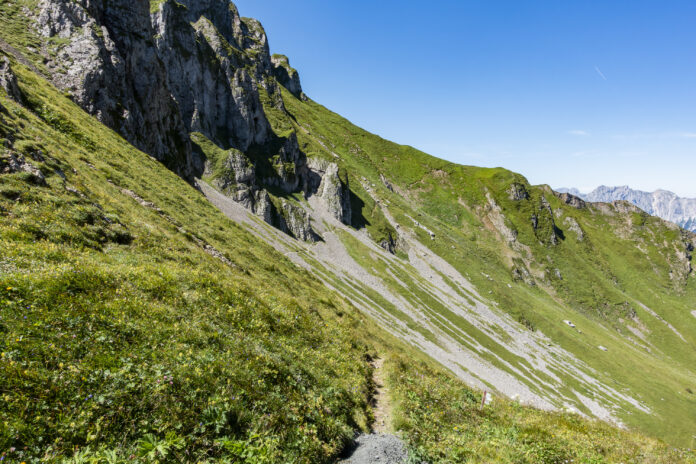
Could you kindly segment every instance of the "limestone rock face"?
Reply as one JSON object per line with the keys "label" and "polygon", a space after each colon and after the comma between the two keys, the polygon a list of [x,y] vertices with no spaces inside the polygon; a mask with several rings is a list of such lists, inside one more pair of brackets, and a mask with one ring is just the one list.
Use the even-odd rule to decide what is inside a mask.
{"label": "limestone rock face", "polygon": [[106,2],[91,0],[68,1],[56,0],[39,0],[35,26],[40,35],[46,38],[57,38],[68,42],[52,55],[47,53],[48,66],[52,73],[54,85],[71,94],[74,101],[100,121],[118,132],[134,145],[159,160],[184,177],[191,175],[191,148],[177,103],[167,88],[166,74],[152,41],[153,34],[149,13],[149,2],[141,0],[113,0]]}
{"label": "limestone rock face", "polygon": [[584,232],[578,223],[574,218],[570,217],[565,217],[564,223],[570,231],[575,233],[579,242],[582,242],[584,239]]}
{"label": "limestone rock face", "polygon": [[487,216],[494,228],[499,232],[501,236],[508,244],[512,244],[516,243],[518,235],[517,231],[509,227],[506,222],[505,217],[502,212],[502,208],[496,203],[494,198],[491,196],[490,192],[486,192],[486,196],[488,203],[486,208]]}
{"label": "limestone rock face", "polygon": [[319,185],[316,188],[316,194],[321,197],[325,204],[329,213],[340,222],[347,225],[351,224],[352,214],[350,199],[350,192],[347,178],[342,180],[339,174],[339,168],[337,164],[319,160],[311,160],[309,164],[309,168],[314,175],[320,179]]}
{"label": "limestone rock face", "polygon": [[531,222],[536,236],[542,244],[557,245],[559,242],[560,237],[559,230],[556,226],[552,209],[546,198],[542,197],[536,212],[531,217]]}
{"label": "limestone rock face", "polygon": [[276,54],[272,56],[271,60],[274,75],[280,84],[282,85],[296,97],[305,100],[307,99],[302,90],[299,74],[295,69],[290,66],[288,57]]}
{"label": "limestone rock face", "polygon": [[[281,84],[299,98],[304,98],[297,71],[291,68],[287,57],[271,56],[266,32],[258,21],[240,17],[236,7],[227,0],[163,0],[152,10],[147,0],[39,0],[33,19],[34,28],[46,40],[42,50],[55,85],[69,94],[77,104],[139,148],[162,162],[189,181],[207,174],[214,186],[271,224],[303,240],[315,240],[307,214],[299,205],[273,197],[292,193],[317,194],[324,200],[331,214],[344,223],[351,223],[350,199],[347,182],[340,179],[338,167],[334,164],[312,173],[293,129],[274,130],[266,113],[269,106],[275,111],[285,112]],[[0,62],[0,84],[11,97],[21,97],[6,62]],[[192,132],[206,138],[214,154],[190,143]]]}
{"label": "limestone rock face", "polygon": [[583,209],[586,207],[586,203],[580,197],[573,195],[569,193],[562,193],[554,192],[556,196],[562,200],[565,203],[574,208],[579,209]]}
{"label": "limestone rock face", "polygon": [[304,188],[308,181],[308,171],[306,155],[300,150],[296,135],[293,131],[289,136],[277,139],[270,143],[266,148],[267,152],[275,154],[271,158],[270,165],[273,172],[266,175],[262,180],[264,184],[278,188],[287,193],[294,192]]}
{"label": "limestone rock face", "polygon": [[529,195],[524,185],[517,183],[513,183],[508,190],[509,198],[514,201],[519,201],[528,199]]}
{"label": "limestone rock face", "polygon": [[279,228],[289,234],[300,240],[311,242],[317,241],[318,237],[311,227],[309,214],[303,208],[281,199],[281,209],[279,217]]}
{"label": "limestone rock face", "polygon": [[258,67],[244,52],[240,43],[246,44],[245,35],[246,29],[235,9],[220,1],[192,1],[176,2],[168,1],[161,4],[159,10],[152,15],[156,48],[167,72],[167,84],[179,105],[184,123],[189,131],[201,132],[224,149],[232,147],[245,151],[253,144],[262,144],[266,142],[271,130],[261,103],[257,84],[249,70],[259,68],[263,69],[269,66],[260,57]]}

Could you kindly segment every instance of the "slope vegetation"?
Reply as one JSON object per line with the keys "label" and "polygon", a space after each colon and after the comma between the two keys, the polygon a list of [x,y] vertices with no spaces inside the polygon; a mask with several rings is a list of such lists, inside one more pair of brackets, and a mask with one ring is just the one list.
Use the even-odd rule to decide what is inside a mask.
{"label": "slope vegetation", "polygon": [[[0,4],[3,21],[0,61],[0,250],[0,452],[7,462],[333,462],[358,431],[367,432],[373,424],[373,359],[382,358],[395,419],[385,427],[404,436],[413,457],[432,462],[694,462],[694,454],[665,445],[689,446],[696,407],[694,284],[690,263],[694,236],[624,204],[591,204],[536,186],[505,170],[457,166],[371,135],[305,97],[286,58],[269,56],[264,30],[225,2],[111,3],[96,15],[80,2],[23,1]],[[118,58],[154,67],[137,85],[104,89],[123,97],[113,108],[109,97],[91,106],[90,88],[59,78],[79,62],[60,62],[76,43],[107,53],[114,32],[132,33],[131,50],[117,42]],[[199,71],[204,82],[214,70],[233,114],[227,120],[201,110],[209,97],[175,79],[177,66]],[[480,407],[483,388],[493,394],[493,403]],[[131,80],[128,66],[108,70]],[[638,429],[629,433],[592,417]],[[137,99],[144,87],[154,100]]]}

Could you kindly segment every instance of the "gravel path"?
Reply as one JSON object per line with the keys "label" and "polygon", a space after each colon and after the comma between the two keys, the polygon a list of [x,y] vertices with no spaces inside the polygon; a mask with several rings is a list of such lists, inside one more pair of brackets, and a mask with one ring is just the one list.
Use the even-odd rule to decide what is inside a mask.
{"label": "gravel path", "polygon": [[373,427],[373,432],[377,434],[389,434],[391,425],[391,403],[382,368],[384,363],[383,359],[379,358],[374,361],[374,374],[375,390],[372,401],[374,419]]}
{"label": "gravel path", "polygon": [[393,435],[364,434],[359,436],[356,440],[354,448],[348,451],[347,455],[343,460],[339,460],[338,463],[347,464],[406,464],[408,457],[405,445],[400,439]]}

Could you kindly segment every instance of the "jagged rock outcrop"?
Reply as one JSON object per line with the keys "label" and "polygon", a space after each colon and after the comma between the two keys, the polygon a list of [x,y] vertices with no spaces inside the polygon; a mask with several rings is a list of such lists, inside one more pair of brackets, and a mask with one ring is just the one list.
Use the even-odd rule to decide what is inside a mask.
{"label": "jagged rock outcrop", "polygon": [[310,170],[313,175],[313,179],[309,186],[310,194],[313,193],[319,196],[323,201],[329,213],[336,219],[344,224],[351,225],[352,215],[349,185],[347,176],[341,176],[338,165],[324,160],[316,159],[311,159],[308,165]]}
{"label": "jagged rock outcrop", "polygon": [[508,190],[509,199],[515,201],[519,201],[529,199],[529,194],[526,188],[523,184],[513,183]]}
{"label": "jagged rock outcrop", "polygon": [[521,281],[528,285],[532,287],[536,286],[536,282],[531,274],[527,268],[524,263],[517,261],[512,269],[512,277],[514,281]]}
{"label": "jagged rock outcrop", "polygon": [[564,220],[564,224],[566,225],[569,230],[575,233],[578,241],[581,242],[584,240],[584,232],[578,223],[574,218],[570,217],[566,217]]}
{"label": "jagged rock outcrop", "polygon": [[[187,180],[207,175],[216,188],[233,198],[269,223],[303,240],[316,240],[306,212],[296,204],[273,197],[292,193],[319,194],[334,217],[347,225],[351,222],[350,196],[347,178],[342,179],[335,163],[311,172],[293,129],[273,130],[264,103],[276,111],[285,112],[280,86],[284,86],[298,98],[304,98],[298,74],[283,55],[271,56],[266,32],[258,21],[241,17],[233,4],[226,0],[164,0],[153,6],[145,0],[114,0],[107,2],[91,0],[39,0],[33,19],[36,32],[46,39],[43,52],[56,85],[70,94],[76,103],[138,147],[164,163]],[[220,159],[207,159],[212,155],[190,141],[193,133],[201,135],[214,145],[215,155],[222,154]],[[0,83],[16,95],[15,89],[5,64],[0,63]]]}
{"label": "jagged rock outcrop", "polygon": [[184,177],[192,174],[190,143],[178,106],[167,86],[166,74],[152,41],[153,33],[150,21],[149,2],[138,0],[113,0],[106,2],[87,0],[72,1],[52,0],[39,0],[34,26],[39,34],[48,39],[58,39],[65,44],[54,50],[45,49],[44,53],[55,85],[70,94],[75,102],[106,125],[117,131],[135,146],[156,158]]}
{"label": "jagged rock outcrop", "polygon": [[501,236],[508,244],[512,245],[516,243],[517,241],[518,232],[507,225],[502,209],[496,202],[489,192],[486,192],[486,198],[488,203],[485,210],[488,218],[495,229],[499,232]]}
{"label": "jagged rock outcrop", "polygon": [[586,203],[580,197],[567,193],[554,192],[554,194],[566,204],[576,209],[583,209],[586,207]]}
{"label": "jagged rock outcrop", "polygon": [[391,233],[388,233],[386,238],[382,239],[379,246],[391,254],[395,254],[397,249],[399,246],[397,242],[394,238]]}
{"label": "jagged rock outcrop", "polygon": [[[247,28],[234,8],[225,2],[209,1],[164,1],[152,16],[156,48],[167,72],[168,86],[179,105],[183,120],[188,130],[202,133],[224,149],[233,147],[245,152],[252,144],[262,145],[268,141],[271,131],[260,100],[258,84],[254,77],[260,75],[270,66],[268,47],[264,35],[253,40],[244,38]],[[261,50],[256,60],[250,59],[245,53],[244,46]],[[262,38],[264,45],[259,46],[256,42]]]}
{"label": "jagged rock outcrop", "polygon": [[553,211],[548,201],[542,196],[536,212],[531,217],[531,222],[536,236],[542,244],[558,245],[560,236],[560,231],[556,226]]}
{"label": "jagged rock outcrop", "polygon": [[4,154],[0,155],[0,174],[4,174],[22,172],[29,174],[31,181],[36,184],[43,185],[45,184],[45,177],[42,172],[22,155],[11,150],[7,150]]}
{"label": "jagged rock outcrop", "polygon": [[8,97],[18,102],[22,102],[22,95],[18,85],[16,77],[11,68],[10,60],[6,57],[0,57],[0,88],[5,91]]}
{"label": "jagged rock outcrop", "polygon": [[295,69],[290,66],[288,57],[284,55],[274,54],[271,59],[274,75],[280,84],[296,97],[303,100],[307,100],[307,99],[302,90],[299,74]]}
{"label": "jagged rock outcrop", "polygon": [[[304,189],[309,181],[306,155],[300,149],[298,143],[296,134],[293,132],[286,137],[278,138],[266,145],[263,149],[265,152],[265,157],[261,161],[262,163],[268,160],[271,168],[262,178],[262,183],[279,189],[286,193],[296,192]],[[270,159],[266,158],[270,155]]]}
{"label": "jagged rock outcrop", "polygon": [[395,191],[393,186],[385,176],[381,173],[380,174],[380,179],[383,184],[389,191],[393,192]]}
{"label": "jagged rock outcrop", "polygon": [[313,230],[311,226],[309,214],[303,208],[285,200],[281,200],[281,206],[278,219],[280,229],[300,240],[311,242],[316,242],[319,238]]}

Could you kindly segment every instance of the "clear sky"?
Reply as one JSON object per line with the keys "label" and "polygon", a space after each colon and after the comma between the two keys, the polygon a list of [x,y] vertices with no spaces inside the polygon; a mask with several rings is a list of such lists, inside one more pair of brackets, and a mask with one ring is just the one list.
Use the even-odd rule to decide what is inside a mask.
{"label": "clear sky", "polygon": [[581,188],[585,192],[599,185],[625,185],[646,190],[665,188],[683,196],[696,197],[696,0],[567,0],[456,0],[409,1],[385,0],[235,0],[241,14],[261,20],[267,31],[272,52],[286,54],[300,73],[304,90],[310,97],[368,130],[399,143],[411,145],[433,155],[462,164],[504,167],[524,174],[532,183]]}

